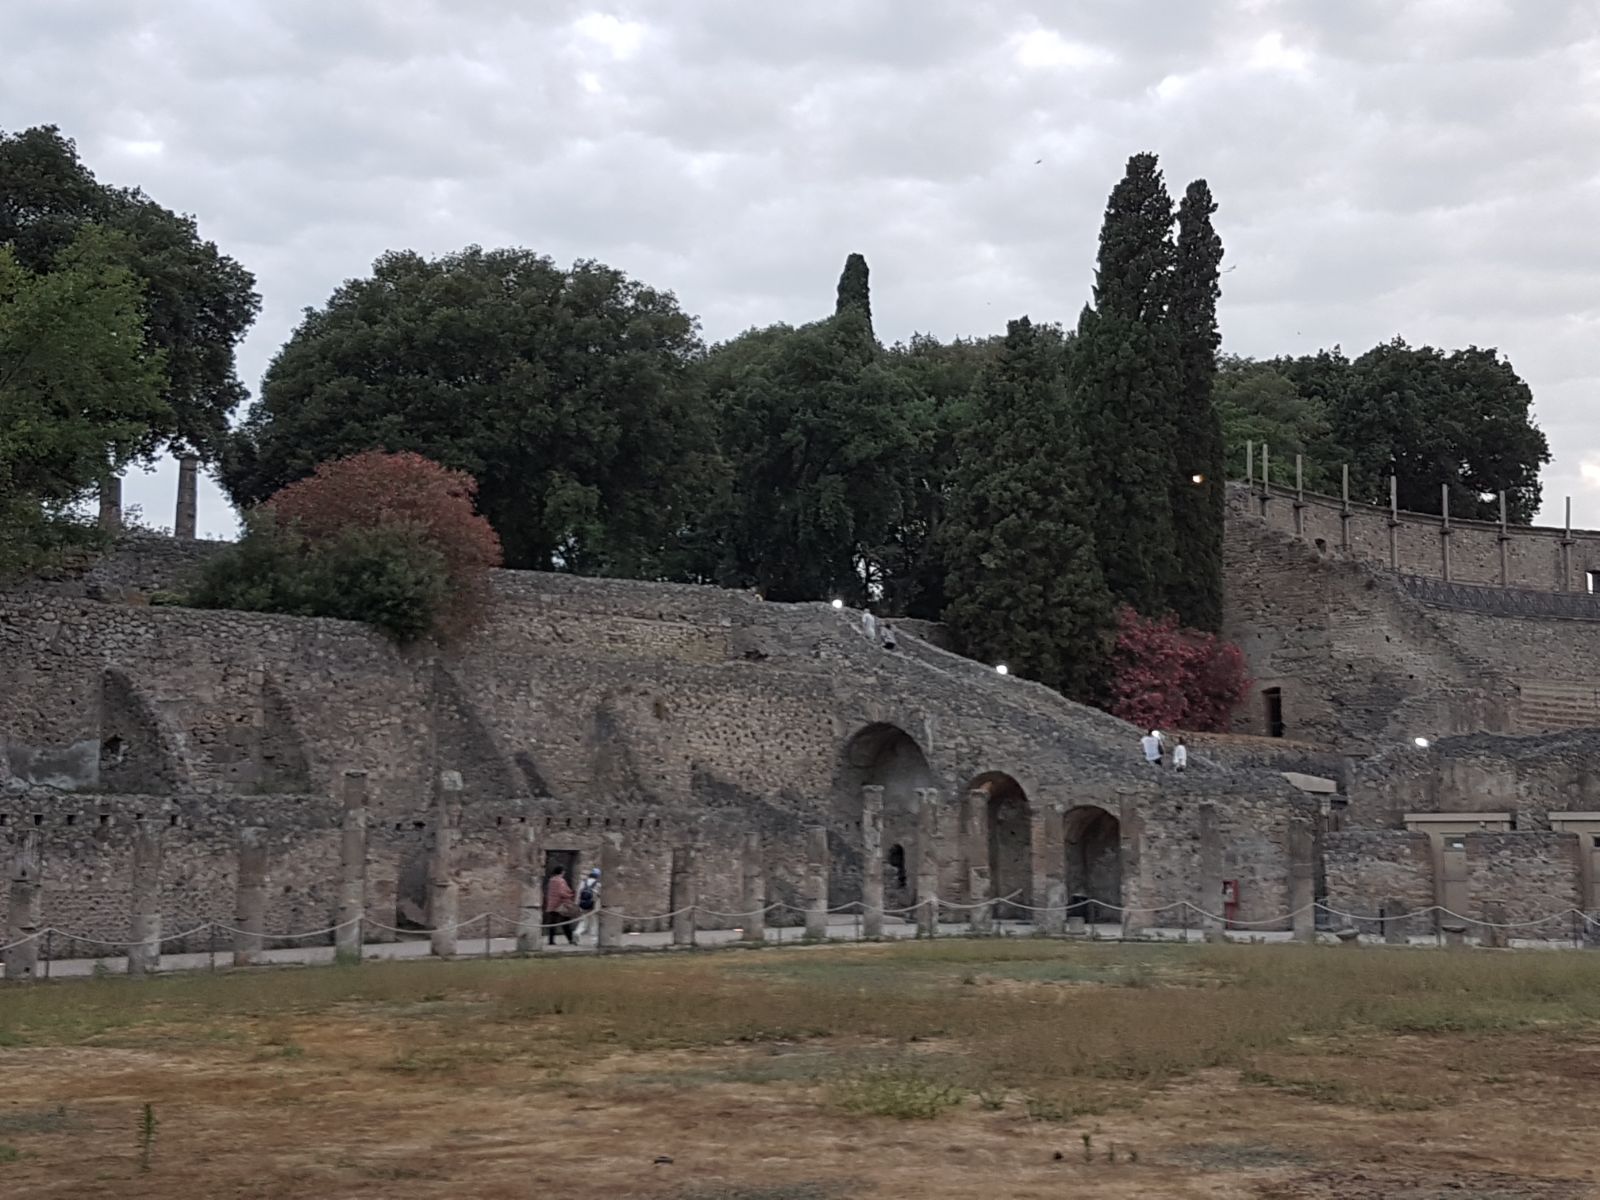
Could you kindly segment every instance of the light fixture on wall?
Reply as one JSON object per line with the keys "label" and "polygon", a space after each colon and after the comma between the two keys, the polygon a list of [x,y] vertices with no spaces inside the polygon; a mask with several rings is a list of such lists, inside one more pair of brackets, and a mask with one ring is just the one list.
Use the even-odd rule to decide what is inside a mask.
{"label": "light fixture on wall", "polygon": [[1418,736],[1413,739],[1413,744],[1420,749],[1426,749],[1430,746],[1429,738]]}
{"label": "light fixture on wall", "polygon": [[1194,473],[1190,478],[1191,483],[1197,485],[1205,483],[1205,475],[1198,473]]}
{"label": "light fixture on wall", "polygon": [[832,607],[837,610],[844,608],[844,601],[839,598],[834,598],[831,603]]}
{"label": "light fixture on wall", "polygon": [[1003,663],[995,665],[995,671],[1002,676],[1008,675],[1009,671],[1007,665]]}

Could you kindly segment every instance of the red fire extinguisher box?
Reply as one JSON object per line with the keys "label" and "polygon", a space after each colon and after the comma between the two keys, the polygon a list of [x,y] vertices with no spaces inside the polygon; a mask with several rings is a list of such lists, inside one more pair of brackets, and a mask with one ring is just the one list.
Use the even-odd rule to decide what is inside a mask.
{"label": "red fire extinguisher box", "polygon": [[1237,918],[1239,907],[1239,885],[1237,880],[1224,880],[1222,886],[1223,914],[1226,926],[1232,929]]}

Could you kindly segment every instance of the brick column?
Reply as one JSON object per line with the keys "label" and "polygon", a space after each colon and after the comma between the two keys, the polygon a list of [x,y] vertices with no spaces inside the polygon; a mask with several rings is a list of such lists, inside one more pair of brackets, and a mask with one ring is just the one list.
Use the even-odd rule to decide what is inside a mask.
{"label": "brick column", "polygon": [[8,917],[5,938],[8,948],[4,953],[4,976],[7,981],[28,982],[36,977],[39,954],[41,871],[40,836],[36,829],[23,829],[16,834],[11,856]]}
{"label": "brick column", "polygon": [[175,513],[174,536],[179,539],[192,540],[196,537],[197,519],[197,492],[198,458],[192,455],[186,455],[179,459],[179,471]]}
{"label": "brick column", "polygon": [[239,967],[255,965],[262,961],[265,941],[266,910],[269,879],[269,854],[266,828],[256,826],[247,826],[240,829],[238,835],[238,866],[233,961]]}
{"label": "brick column", "polygon": [[340,878],[335,937],[336,959],[343,962],[359,962],[362,954],[364,920],[366,913],[366,870],[368,826],[366,771],[348,769],[343,775]]}
{"label": "brick column", "polygon": [[862,806],[861,835],[862,857],[861,897],[863,918],[862,928],[864,938],[880,938],[883,932],[884,912],[882,825],[883,786],[869,785],[861,788]]}
{"label": "brick column", "polygon": [[827,827],[814,825],[807,830],[807,882],[805,900],[805,937],[812,940],[826,940],[828,927],[828,888],[830,861]]}

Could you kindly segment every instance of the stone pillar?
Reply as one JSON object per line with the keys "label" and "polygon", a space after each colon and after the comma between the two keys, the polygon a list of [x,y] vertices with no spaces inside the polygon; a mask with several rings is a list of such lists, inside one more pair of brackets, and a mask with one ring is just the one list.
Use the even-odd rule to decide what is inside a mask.
{"label": "stone pillar", "polygon": [[36,977],[39,954],[41,871],[40,836],[36,829],[23,829],[16,834],[11,856],[8,917],[5,936],[4,977],[7,981],[28,982]]}
{"label": "stone pillar", "polygon": [[242,967],[256,965],[262,961],[265,942],[266,911],[269,879],[269,858],[266,828],[256,826],[244,826],[238,832],[238,866],[233,961],[235,966]]}
{"label": "stone pillar", "polygon": [[1306,507],[1304,499],[1303,472],[1303,454],[1296,454],[1295,459],[1296,487],[1296,496],[1293,506],[1294,530],[1296,538],[1303,539],[1305,534],[1304,521],[1304,511]]}
{"label": "stone pillar", "polygon": [[1571,549],[1574,544],[1571,534],[1571,497],[1565,499],[1565,521],[1563,538],[1560,543],[1559,585],[1557,590],[1564,592],[1569,591],[1571,571]]}
{"label": "stone pillar", "polygon": [[1290,820],[1288,833],[1289,871],[1288,901],[1292,915],[1291,923],[1292,935],[1295,941],[1309,943],[1315,942],[1315,880],[1314,835],[1310,821],[1296,816]]}
{"label": "stone pillar", "polygon": [[1502,587],[1509,587],[1509,544],[1511,539],[1508,528],[1506,493],[1501,490],[1498,495],[1499,511],[1499,526],[1497,538],[1499,565],[1499,582]]}
{"label": "stone pillar", "polygon": [[1388,520],[1388,535],[1389,565],[1392,570],[1399,570],[1398,531],[1400,524],[1398,517],[1398,502],[1397,477],[1392,474],[1389,481],[1390,499],[1390,512]]}
{"label": "stone pillar", "polygon": [[449,958],[457,953],[459,911],[459,897],[454,875],[455,843],[457,814],[452,804],[442,796],[434,806],[431,823],[428,862],[428,918],[432,931],[430,937],[432,954]]}
{"label": "stone pillar", "polygon": [[828,888],[830,865],[827,827],[814,825],[807,830],[807,881],[805,923],[805,937],[810,940],[825,940],[828,935]]}
{"label": "stone pillar", "polygon": [[1130,792],[1120,794],[1119,821],[1121,838],[1122,922],[1122,936],[1127,939],[1141,936],[1146,926],[1145,919],[1152,914],[1139,910],[1137,906],[1145,901],[1142,872],[1144,837],[1143,812],[1136,795]]}
{"label": "stone pillar", "polygon": [[1482,944],[1489,948],[1506,948],[1509,944],[1509,932],[1504,926],[1506,922],[1506,913],[1503,903],[1489,902],[1483,905],[1483,920],[1488,923],[1481,927]]}
{"label": "stone pillar", "polygon": [[518,911],[517,948],[519,953],[538,953],[542,947],[543,893],[544,889],[543,866],[537,815],[529,815],[524,823],[519,825],[514,833],[520,842],[516,852],[518,895]]}
{"label": "stone pillar", "polygon": [[981,788],[968,792],[964,814],[963,844],[966,867],[967,891],[966,900],[969,905],[969,923],[973,934],[987,934],[993,931],[994,906],[992,900],[992,879],[989,861],[988,814],[989,793]]}
{"label": "stone pillar", "polygon": [[1442,578],[1444,582],[1451,582],[1452,572],[1450,542],[1451,532],[1449,506],[1448,484],[1441,484],[1442,517],[1440,533]]}
{"label": "stone pillar", "polygon": [[624,871],[622,863],[621,832],[609,831],[603,835],[600,850],[600,866],[602,882],[601,895],[595,899],[599,910],[596,916],[596,946],[604,951],[621,947],[623,930],[622,910],[618,893]]}
{"label": "stone pillar", "polygon": [[671,856],[669,905],[674,914],[672,918],[672,941],[675,946],[694,946],[697,922],[695,909],[698,901],[695,871],[695,848],[690,844],[681,844],[673,848]]}
{"label": "stone pillar", "polygon": [[1403,945],[1408,944],[1409,940],[1406,924],[1409,918],[1409,908],[1403,901],[1389,898],[1384,904],[1382,910],[1384,914],[1383,933],[1385,943]]}
{"label": "stone pillar", "polygon": [[1223,923],[1219,918],[1222,905],[1223,865],[1223,845],[1219,819],[1215,804],[1207,802],[1199,805],[1199,894],[1202,913],[1218,914],[1214,916],[1201,915],[1199,919],[1206,942],[1224,942]]}
{"label": "stone pillar", "polygon": [[336,915],[335,947],[337,961],[359,962],[362,954],[364,920],[366,913],[366,874],[368,823],[366,771],[346,770],[343,775],[343,804],[339,893]]}
{"label": "stone pillar", "polygon": [[1064,814],[1058,806],[1051,804],[1037,805],[1031,815],[1032,869],[1033,918],[1036,932],[1053,935],[1064,933],[1066,899]]}
{"label": "stone pillar", "polygon": [[1349,530],[1350,522],[1352,516],[1349,503],[1349,467],[1347,463],[1342,465],[1342,481],[1340,518],[1341,524],[1341,550],[1350,551],[1350,534]]}
{"label": "stone pillar", "polygon": [[766,925],[765,907],[767,902],[762,838],[759,832],[751,832],[746,836],[742,857],[743,886],[741,904],[743,927],[743,940],[755,944],[764,944]]}
{"label": "stone pillar", "polygon": [[177,539],[193,540],[196,536],[197,522],[197,495],[198,457],[191,455],[185,455],[179,459],[179,471],[175,515],[174,534]]}
{"label": "stone pillar", "polygon": [[882,827],[882,812],[884,787],[875,785],[868,785],[861,788],[862,808],[861,833],[862,867],[861,892],[863,920],[862,925],[863,936],[867,938],[879,938],[883,935],[884,906]]}
{"label": "stone pillar", "polygon": [[916,791],[917,815],[916,862],[917,936],[936,937],[938,920],[939,860],[938,855],[939,823],[939,792],[933,788],[921,788]]}
{"label": "stone pillar", "polygon": [[123,528],[122,497],[122,479],[113,475],[102,478],[99,487],[99,499],[98,522],[100,528],[107,532],[118,532]]}
{"label": "stone pillar", "polygon": [[128,951],[128,975],[139,978],[159,967],[161,939],[161,917],[160,890],[162,859],[159,822],[152,818],[142,817],[136,821],[132,851],[130,896],[132,904],[130,944]]}

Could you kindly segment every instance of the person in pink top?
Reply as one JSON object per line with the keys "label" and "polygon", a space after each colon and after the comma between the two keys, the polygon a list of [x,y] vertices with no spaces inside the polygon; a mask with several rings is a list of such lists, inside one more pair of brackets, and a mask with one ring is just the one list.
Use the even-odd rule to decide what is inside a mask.
{"label": "person in pink top", "polygon": [[549,944],[553,947],[558,929],[564,932],[569,944],[576,944],[576,923],[579,915],[576,910],[574,892],[564,876],[564,868],[557,865],[547,882],[543,907],[543,918]]}

